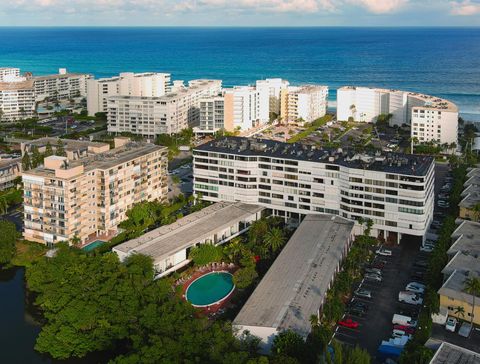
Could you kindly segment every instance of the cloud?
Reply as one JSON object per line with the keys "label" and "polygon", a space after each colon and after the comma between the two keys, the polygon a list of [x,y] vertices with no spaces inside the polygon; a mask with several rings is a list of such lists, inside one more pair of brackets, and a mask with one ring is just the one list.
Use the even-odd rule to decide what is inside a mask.
{"label": "cloud", "polygon": [[410,0],[351,0],[350,3],[366,8],[370,12],[376,14],[380,14],[391,13],[399,10],[405,6]]}
{"label": "cloud", "polygon": [[472,0],[465,0],[463,1],[451,1],[450,3],[451,9],[450,13],[453,15],[462,16],[471,16],[473,15],[480,14],[480,3],[471,1]]}

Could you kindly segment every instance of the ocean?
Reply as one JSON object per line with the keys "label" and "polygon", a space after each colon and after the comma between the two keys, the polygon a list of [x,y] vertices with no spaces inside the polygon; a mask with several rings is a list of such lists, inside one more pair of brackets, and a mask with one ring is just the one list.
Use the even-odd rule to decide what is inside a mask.
{"label": "ocean", "polygon": [[139,72],[154,71],[172,73],[172,79],[221,78],[226,86],[253,84],[255,80],[270,77],[279,77],[289,80],[291,84],[319,83],[329,85],[331,105],[335,105],[336,88],[345,85],[374,86],[421,92],[446,98],[456,103],[464,119],[480,121],[480,28],[351,28],[337,27],[299,28],[174,28],[116,28],[83,27],[67,28],[0,28],[0,66],[15,66],[38,75],[54,73],[62,66],[70,71],[91,73],[98,77],[110,76],[126,71]]}

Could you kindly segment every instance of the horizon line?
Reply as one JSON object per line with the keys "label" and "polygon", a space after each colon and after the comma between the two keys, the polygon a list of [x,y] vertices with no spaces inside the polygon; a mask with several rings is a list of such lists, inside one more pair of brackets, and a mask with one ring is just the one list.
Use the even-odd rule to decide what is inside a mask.
{"label": "horizon line", "polygon": [[399,28],[440,28],[438,29],[447,28],[457,28],[461,29],[474,28],[480,28],[480,25],[89,25],[83,24],[85,25],[0,25],[0,29],[5,28],[224,28],[222,29],[229,28],[382,28],[386,29]]}

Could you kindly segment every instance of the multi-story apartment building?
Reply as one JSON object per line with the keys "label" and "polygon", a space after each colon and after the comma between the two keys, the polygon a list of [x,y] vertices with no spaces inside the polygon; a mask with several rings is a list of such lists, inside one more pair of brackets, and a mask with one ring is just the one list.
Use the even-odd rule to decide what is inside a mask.
{"label": "multi-story apartment building", "polygon": [[224,96],[219,95],[206,98],[200,99],[199,103],[200,117],[200,121],[198,129],[195,129],[196,133],[207,134],[211,134],[221,129],[224,129],[224,112],[225,102]]}
{"label": "multi-story apartment building", "polygon": [[218,95],[221,90],[221,80],[191,80],[187,88],[179,88],[176,92],[172,92],[160,97],[117,96],[108,98],[108,131],[116,133],[127,132],[140,135],[147,137],[154,137],[160,134],[168,134],[177,133],[184,129],[198,125],[200,120],[200,109],[199,111],[200,100],[206,97]]}
{"label": "multi-story apartment building", "polygon": [[39,153],[45,153],[49,145],[55,154],[60,143],[61,144],[68,160],[70,161],[80,159],[89,155],[106,152],[110,149],[110,145],[107,143],[86,141],[69,139],[62,139],[54,137],[46,137],[37,139],[21,142],[21,151],[23,156],[25,152],[31,153],[33,148],[36,147]]}
{"label": "multi-story apartment building", "polygon": [[269,109],[270,113],[275,113],[278,117],[280,114],[280,104],[281,90],[288,88],[289,82],[285,80],[278,78],[271,78],[273,79],[257,80],[256,83],[256,89],[262,92],[265,88],[269,96]]}
{"label": "multi-story apartment building", "polygon": [[60,68],[58,74],[42,76],[38,76],[33,78],[34,85],[35,99],[38,102],[45,100],[47,98],[60,99],[68,99],[78,97],[86,97],[87,93],[87,80],[92,76],[85,74],[67,73],[66,68]]}
{"label": "multi-story apartment building", "polygon": [[10,82],[10,81],[20,77],[20,69],[18,68],[5,67],[1,67],[0,70],[0,82]]}
{"label": "multi-story apartment building", "polygon": [[8,82],[0,82],[0,121],[6,121],[10,122],[22,119],[33,117],[35,109],[35,95],[34,91],[33,80],[22,77],[12,78],[7,76]]}
{"label": "multi-story apartment building", "polygon": [[247,203],[260,204],[272,210],[276,215],[297,219],[306,214],[321,213],[337,215],[351,220],[370,219],[374,222],[372,232],[388,240],[400,239],[402,233],[423,237],[432,219],[434,199],[434,161],[431,157],[390,153],[381,155],[356,154],[352,152],[317,149],[310,146],[244,138],[230,137],[212,141],[194,149],[194,193],[209,201],[241,201]]}
{"label": "multi-story apartment building", "polygon": [[0,191],[13,187],[14,187],[14,182],[16,178],[20,176],[21,170],[21,158],[14,158],[10,159],[0,159]]}
{"label": "multi-story apartment building", "polygon": [[115,149],[103,152],[94,153],[76,160],[70,160],[65,157],[53,156],[45,158],[43,166],[22,173],[24,188],[24,218],[25,224],[24,239],[50,245],[77,237],[84,243],[94,240],[101,236],[105,239],[111,238],[117,231],[118,224],[126,218],[126,213],[135,203],[154,200],[165,201],[168,191],[166,178],[167,172],[167,149],[153,144],[132,142],[127,138],[115,138]]}
{"label": "multi-story apartment building", "polygon": [[269,122],[269,97],[268,90],[264,88],[260,89],[249,86],[237,86],[230,89],[226,89],[224,93],[224,127],[226,131],[241,130],[248,130],[261,124]]}
{"label": "multi-story apartment building", "polygon": [[457,143],[458,127],[458,108],[450,101],[432,96],[417,93],[385,89],[347,86],[337,90],[337,119],[341,121],[351,120],[359,122],[374,122],[380,114],[392,114],[389,125],[398,125],[407,124],[411,125],[411,137],[418,139],[419,143],[429,142],[446,143]]}
{"label": "multi-story apartment building", "polygon": [[301,121],[306,122],[311,122],[325,115],[327,111],[328,101],[328,86],[309,85],[298,87],[291,86],[281,89],[280,114],[283,121],[288,122],[297,122]]}
{"label": "multi-story apartment building", "polygon": [[107,101],[109,97],[114,96],[160,97],[169,92],[170,87],[171,75],[167,73],[136,73],[127,72],[122,73],[118,76],[109,78],[93,79],[89,79],[87,83],[87,104],[88,114],[93,116],[98,112],[107,112]]}

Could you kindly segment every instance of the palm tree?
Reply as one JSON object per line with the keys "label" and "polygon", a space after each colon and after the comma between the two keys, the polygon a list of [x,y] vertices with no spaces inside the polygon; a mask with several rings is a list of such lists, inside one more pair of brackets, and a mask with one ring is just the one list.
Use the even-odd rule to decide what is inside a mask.
{"label": "palm tree", "polygon": [[224,252],[225,250],[225,255],[228,257],[231,262],[235,262],[237,261],[239,257],[241,257],[243,251],[242,240],[240,237],[236,237],[232,239],[231,239],[230,243],[225,247]]}
{"label": "palm tree", "polygon": [[81,239],[76,235],[74,235],[70,240],[71,245],[75,246],[76,247],[81,244]]}
{"label": "palm tree", "polygon": [[470,320],[470,324],[473,325],[474,314],[475,308],[475,301],[476,297],[480,296],[480,278],[478,277],[469,277],[465,282],[465,287],[464,289],[466,293],[470,294],[473,298],[471,315]]}
{"label": "palm tree", "polygon": [[277,251],[284,245],[285,241],[285,237],[283,233],[282,229],[275,227],[270,230],[267,233],[264,240],[265,240],[265,244],[271,251],[275,253]]}
{"label": "palm tree", "polygon": [[465,308],[462,306],[457,306],[455,309],[454,314],[458,316],[461,316],[463,319],[465,316]]}
{"label": "palm tree", "polygon": [[310,318],[309,320],[312,328],[315,328],[319,326],[319,319],[317,315],[313,314],[309,316],[311,317]]}

